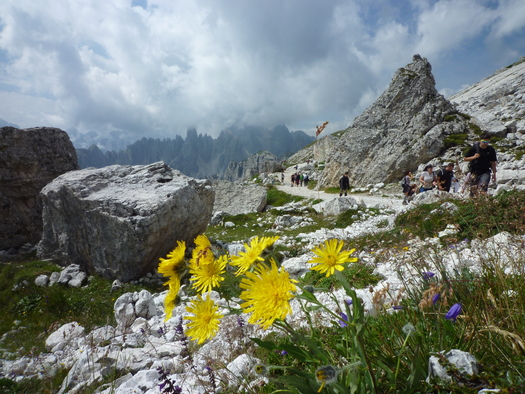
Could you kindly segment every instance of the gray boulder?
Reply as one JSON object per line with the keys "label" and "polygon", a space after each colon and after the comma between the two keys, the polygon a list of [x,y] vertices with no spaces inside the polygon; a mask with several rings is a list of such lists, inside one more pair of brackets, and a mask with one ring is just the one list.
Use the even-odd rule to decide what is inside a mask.
{"label": "gray boulder", "polygon": [[213,184],[215,192],[214,212],[222,211],[225,214],[231,215],[244,214],[254,212],[262,212],[266,205],[267,197],[267,191],[265,187],[253,184],[242,184],[225,181],[218,181]]}
{"label": "gray boulder", "polygon": [[323,201],[313,206],[316,211],[325,215],[331,215],[336,216],[350,209],[356,209],[359,207],[364,207],[366,206],[362,200],[351,197],[345,196],[347,197],[341,197],[330,200]]}
{"label": "gray boulder", "polygon": [[38,197],[42,188],[52,180],[58,176],[69,171],[79,169],[76,152],[66,132],[56,128],[43,127],[39,128],[19,129],[12,127],[1,127],[0,133],[0,250],[18,248],[27,243],[34,245],[40,241],[42,230],[42,206]]}
{"label": "gray boulder", "polygon": [[42,239],[38,246],[38,256],[43,259],[52,259],[63,266],[75,261],[85,273],[100,275],[109,279],[118,279],[124,282],[140,278],[157,267],[159,257],[163,257],[176,246],[176,240],[184,240],[189,246],[197,235],[204,232],[211,217],[214,199],[214,192],[209,181],[192,179],[168,167],[163,161],[145,166],[112,166],[100,169],[87,169],[68,173],[60,176],[42,190],[44,228]]}

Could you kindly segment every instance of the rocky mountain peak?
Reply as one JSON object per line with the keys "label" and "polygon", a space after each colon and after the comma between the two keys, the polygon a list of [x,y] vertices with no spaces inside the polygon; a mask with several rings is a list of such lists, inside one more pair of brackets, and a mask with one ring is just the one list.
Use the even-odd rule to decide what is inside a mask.
{"label": "rocky mountain peak", "polygon": [[[435,80],[431,71],[432,67],[426,58],[423,58],[417,54],[413,56],[413,62],[396,71],[389,86],[379,98],[359,116],[354,121],[352,127],[377,128],[395,128],[404,126],[408,117],[412,117],[422,110],[429,101],[437,101],[442,105],[446,107],[448,103],[437,91],[435,87]],[[399,116],[399,111],[403,111],[403,116]],[[447,110],[452,110],[449,103]]]}
{"label": "rocky mountain peak", "polygon": [[392,182],[400,178],[406,170],[416,170],[418,164],[427,162],[437,156],[444,148],[444,140],[448,135],[466,132],[467,122],[459,118],[453,122],[444,122],[446,117],[457,112],[453,105],[437,92],[431,66],[427,59],[415,54],[411,63],[396,71],[389,86],[382,95],[355,120],[352,126],[345,130],[340,138],[336,139],[326,161],[326,166],[320,182],[322,187],[336,184],[342,173],[348,171],[351,183],[357,185],[381,182]]}

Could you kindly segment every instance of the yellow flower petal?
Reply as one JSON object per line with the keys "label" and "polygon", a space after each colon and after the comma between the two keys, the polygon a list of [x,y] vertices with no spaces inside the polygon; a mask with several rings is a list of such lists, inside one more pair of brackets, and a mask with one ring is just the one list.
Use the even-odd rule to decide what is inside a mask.
{"label": "yellow flower petal", "polygon": [[210,292],[213,288],[221,286],[220,284],[224,279],[223,275],[225,271],[226,264],[228,260],[226,255],[223,255],[209,264],[195,265],[190,265],[190,274],[192,274],[190,281],[196,282],[191,286],[201,293]]}
{"label": "yellow flower petal", "polygon": [[267,329],[277,319],[283,319],[293,311],[288,301],[294,297],[293,291],[296,292],[295,280],[291,280],[287,271],[283,269],[278,270],[276,262],[272,259],[270,268],[264,264],[260,264],[256,267],[255,272],[246,272],[246,278],[241,280],[240,288],[244,290],[239,297],[245,301],[241,306],[244,313],[251,313],[249,323],[254,324],[258,324]]}
{"label": "yellow flower petal", "polygon": [[177,247],[171,252],[167,255],[168,259],[159,258],[160,262],[158,268],[158,272],[163,274],[163,276],[167,277],[178,276],[178,271],[183,261],[186,247],[184,241],[177,241]]}
{"label": "yellow flower petal", "polygon": [[317,264],[310,269],[312,270],[318,271],[322,274],[324,274],[328,277],[334,274],[335,270],[341,271],[345,270],[343,264],[350,262],[355,262],[359,260],[356,258],[350,258],[350,256],[356,249],[341,252],[344,245],[343,241],[335,239],[325,241],[322,245],[317,247],[312,250],[317,256],[307,262],[311,264]]}
{"label": "yellow flower petal", "polygon": [[206,340],[214,337],[218,331],[220,320],[223,316],[222,314],[218,313],[218,307],[208,295],[204,301],[200,295],[198,295],[196,301],[192,301],[186,308],[186,311],[194,315],[192,316],[187,316],[183,318],[189,321],[186,335],[192,340],[197,340],[199,345]]}

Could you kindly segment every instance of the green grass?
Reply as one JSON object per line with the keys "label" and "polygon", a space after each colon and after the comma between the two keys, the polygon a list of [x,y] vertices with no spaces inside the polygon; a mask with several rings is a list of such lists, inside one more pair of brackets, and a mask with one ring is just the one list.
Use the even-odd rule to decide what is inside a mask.
{"label": "green grass", "polygon": [[[44,342],[48,335],[61,325],[75,320],[87,330],[108,324],[114,325],[113,305],[115,300],[123,293],[131,291],[139,291],[144,287],[140,286],[127,285],[115,292],[111,292],[111,282],[99,277],[92,277],[88,285],[81,288],[75,288],[65,287],[57,284],[49,287],[40,287],[35,285],[34,281],[37,276],[61,270],[58,266],[43,261],[31,261],[22,263],[0,263],[0,309],[2,316],[0,323],[0,335],[6,334],[6,339],[3,344],[3,348],[18,355],[27,355],[35,351],[44,352]],[[162,290],[156,287],[152,291]]]}
{"label": "green grass", "polygon": [[[364,288],[370,285],[375,285],[381,278],[380,276],[373,274],[373,267],[361,264],[362,263],[352,263],[347,266],[343,272],[344,276],[349,283],[356,288]],[[336,288],[339,288],[341,285],[335,276],[328,277],[316,271],[309,271],[300,282],[304,285],[311,285],[320,290],[325,291]]]}
{"label": "green grass", "polygon": [[459,134],[454,134],[447,136],[444,140],[445,148],[449,148],[453,146],[460,146],[464,144],[468,136],[467,134],[457,133]]}
{"label": "green grass", "polygon": [[[447,224],[457,224],[459,231],[450,241],[479,238],[484,239],[506,230],[512,234],[525,234],[525,212],[522,208],[525,203],[525,191],[513,191],[511,192],[503,192],[499,196],[491,198],[479,198],[459,201],[451,200],[458,208],[457,212],[451,213],[445,210],[438,210],[442,203],[427,204],[398,216],[396,220],[397,227],[407,230],[411,234],[422,238],[435,236],[440,231],[444,230]],[[437,210],[434,214],[430,212]]]}
{"label": "green grass", "polygon": [[289,203],[296,202],[304,200],[304,198],[299,196],[294,196],[287,193],[283,192],[272,186],[269,186],[267,193],[267,205],[276,206],[281,206],[285,205]]}

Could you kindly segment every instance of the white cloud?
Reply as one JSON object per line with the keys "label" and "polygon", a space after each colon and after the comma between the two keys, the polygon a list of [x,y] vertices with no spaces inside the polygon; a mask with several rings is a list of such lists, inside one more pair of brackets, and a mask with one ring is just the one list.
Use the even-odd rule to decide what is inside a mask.
{"label": "white cloud", "polygon": [[[314,123],[330,120],[330,128],[343,129],[384,90],[396,69],[410,62],[415,52],[443,66],[453,67],[467,60],[459,52],[469,45],[501,40],[524,29],[525,12],[511,12],[523,9],[522,0],[506,0],[491,8],[484,1],[458,0],[399,2],[393,0],[363,1],[272,0],[264,2],[234,2],[223,0],[197,0],[189,2],[166,0],[149,0],[146,7],[132,6],[132,1],[78,0],[7,0],[0,3],[0,118],[26,127],[51,122],[50,126],[104,133],[114,130],[123,130],[139,138],[145,135],[185,134],[187,127],[197,127],[199,132],[215,135],[223,128],[240,123],[270,126],[280,123],[315,131]],[[452,91],[461,85],[451,78],[443,88]],[[458,53],[455,63],[439,63]],[[508,54],[519,51],[515,45],[505,47]],[[495,46],[490,43],[479,49],[485,51]]]}
{"label": "white cloud", "polygon": [[495,16],[493,11],[485,7],[478,2],[471,0],[440,0],[431,7],[423,11],[418,18],[418,27],[417,31],[419,38],[416,50],[419,53],[425,53],[426,56],[436,56],[444,52],[449,52],[464,45],[465,41],[472,39],[479,35],[482,31],[494,21]]}

